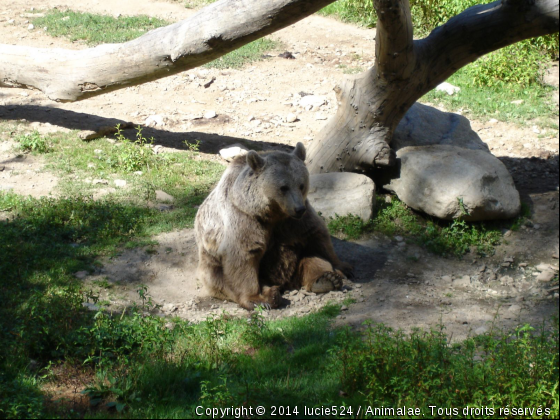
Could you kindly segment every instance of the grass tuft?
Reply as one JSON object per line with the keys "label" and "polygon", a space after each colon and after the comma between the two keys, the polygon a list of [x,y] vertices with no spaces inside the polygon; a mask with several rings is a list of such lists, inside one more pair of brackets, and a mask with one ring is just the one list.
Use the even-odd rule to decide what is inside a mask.
{"label": "grass tuft", "polygon": [[328,223],[328,227],[331,233],[340,236],[345,239],[357,239],[365,235],[373,233],[379,233],[389,236],[399,235],[408,236],[411,241],[438,255],[453,255],[459,257],[473,250],[482,255],[493,255],[495,246],[500,243],[502,236],[501,232],[504,226],[517,226],[525,216],[521,215],[518,219],[502,222],[469,222],[459,219],[451,222],[441,221],[434,218],[424,217],[417,213],[396,198],[392,198],[389,203],[379,201],[373,220],[365,222],[360,218],[353,215],[331,219]]}
{"label": "grass tuft", "polygon": [[121,43],[129,41],[136,38],[153,29],[168,25],[167,21],[157,18],[146,16],[120,16],[116,18],[112,16],[70,11],[61,11],[54,9],[46,12],[44,17],[39,17],[31,19],[32,23],[37,27],[46,27],[49,35],[56,37],[63,37],[67,38],[71,41],[83,41],[88,45],[93,46],[106,43]]}

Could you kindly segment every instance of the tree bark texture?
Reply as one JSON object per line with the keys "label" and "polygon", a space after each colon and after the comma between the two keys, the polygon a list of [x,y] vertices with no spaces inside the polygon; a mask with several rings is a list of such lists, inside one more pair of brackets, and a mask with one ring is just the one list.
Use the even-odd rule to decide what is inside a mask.
{"label": "tree bark texture", "polygon": [[120,44],[107,44],[80,51],[61,49],[44,49],[20,46],[0,45],[0,87],[34,88],[43,91],[50,99],[65,102],[76,101],[110,91],[154,80],[200,66],[244,45],[288,26],[314,13],[336,0],[222,0],[208,6],[190,18],[172,25],[154,30],[134,40]]}
{"label": "tree bark texture", "polygon": [[413,41],[409,0],[373,0],[379,18],[376,37],[376,61],[373,67],[358,77],[347,80],[335,89],[339,103],[337,114],[330,120],[308,149],[308,168],[314,173],[342,171],[357,172],[370,171],[376,167],[394,165],[395,155],[390,146],[393,133],[402,118],[415,101],[444,81],[457,70],[487,53],[525,39],[558,32],[559,18],[559,0],[501,0],[489,4],[475,6],[452,18],[445,24],[435,29],[427,38]]}

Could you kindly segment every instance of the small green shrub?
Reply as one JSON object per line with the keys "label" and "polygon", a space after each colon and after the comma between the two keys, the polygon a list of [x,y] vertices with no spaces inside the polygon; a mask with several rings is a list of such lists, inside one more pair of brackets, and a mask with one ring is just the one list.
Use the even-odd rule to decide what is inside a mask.
{"label": "small green shrub", "polygon": [[154,154],[151,146],[154,140],[153,138],[147,139],[142,135],[142,127],[137,127],[136,140],[133,142],[127,139],[123,134],[118,124],[117,129],[116,137],[119,142],[118,147],[114,148],[112,153],[107,157],[107,162],[113,169],[121,169],[127,172],[134,172],[154,168],[159,162],[158,156]]}
{"label": "small green shrub", "polygon": [[375,27],[377,22],[377,16],[373,6],[373,0],[340,0],[327,6],[320,11],[321,14],[326,15],[334,15],[345,22],[357,23],[369,27]]}
{"label": "small green shrub", "polygon": [[44,137],[37,131],[32,131],[34,132],[18,136],[15,139],[19,144],[20,149],[24,152],[33,152],[42,154],[50,152],[52,148],[48,140]]}
{"label": "small green shrub", "polygon": [[357,239],[373,229],[373,225],[372,221],[364,222],[359,216],[351,215],[341,217],[337,215],[336,217],[328,222],[328,228],[331,233],[336,234],[342,234],[347,239]]}
{"label": "small green shrub", "polygon": [[502,87],[509,84],[515,84],[522,87],[526,87],[541,81],[543,68],[541,63],[547,59],[533,46],[530,41],[526,40],[495,51],[483,56],[476,61],[465,68],[466,73],[472,78],[472,85],[477,86],[495,86]]}
{"label": "small green shrub", "polygon": [[[430,412],[429,406],[445,407],[449,412],[446,418],[474,418],[459,410],[456,414],[451,411],[454,407],[487,407],[497,412],[499,407],[540,407],[549,411],[545,418],[554,418],[558,411],[558,326],[537,331],[527,325],[519,328],[511,333],[495,331],[451,345],[443,327],[429,332],[414,330],[410,336],[379,324],[366,323],[366,328],[359,341],[348,328],[338,334],[336,347],[331,350],[333,368],[340,372],[341,388],[350,395],[365,395],[368,406],[379,407],[413,406],[421,408],[425,416],[432,418],[442,418]],[[474,417],[494,417],[489,414]]]}

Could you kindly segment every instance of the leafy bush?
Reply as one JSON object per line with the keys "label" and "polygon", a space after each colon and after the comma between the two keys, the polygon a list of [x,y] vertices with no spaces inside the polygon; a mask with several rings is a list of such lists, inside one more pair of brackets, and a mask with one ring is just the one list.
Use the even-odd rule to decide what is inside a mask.
{"label": "leafy bush", "polygon": [[493,52],[481,57],[475,62],[465,68],[466,73],[472,78],[472,84],[476,86],[502,86],[508,84],[516,84],[525,87],[540,81],[542,74],[542,62],[545,57],[532,45],[530,41],[525,40]]}
{"label": "leafy bush", "polygon": [[[558,325],[538,331],[527,325],[516,329],[513,333],[494,332],[468,339],[459,344],[450,345],[442,326],[437,330],[426,332],[418,330],[412,332],[409,336],[379,324],[368,323],[361,340],[355,340],[355,334],[348,329],[338,335],[338,345],[331,350],[334,369],[339,371],[343,389],[351,397],[355,394],[365,394],[368,405],[374,407],[389,407],[402,406],[423,407],[429,417],[439,418],[429,412],[429,406],[445,407],[448,411],[454,407],[487,407],[497,412],[499,407],[540,407],[550,411],[542,417],[556,418],[558,411]],[[493,418],[491,414],[471,416],[460,411],[452,414],[448,412],[447,418]]]}
{"label": "leafy bush", "polygon": [[324,15],[335,15],[345,22],[357,23],[369,27],[375,27],[377,22],[377,16],[373,6],[373,0],[340,0],[325,7],[320,13]]}

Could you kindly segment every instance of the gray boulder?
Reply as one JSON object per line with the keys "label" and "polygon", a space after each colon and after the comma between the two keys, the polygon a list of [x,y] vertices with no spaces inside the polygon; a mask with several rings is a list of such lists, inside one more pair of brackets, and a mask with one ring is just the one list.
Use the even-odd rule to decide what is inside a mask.
{"label": "gray boulder", "polygon": [[396,193],[399,198],[410,207],[442,219],[450,220],[464,216],[459,202],[460,198],[469,215],[463,219],[474,221],[512,218],[519,214],[521,206],[519,194],[508,171],[501,161],[484,150],[475,150],[445,145],[431,145],[433,146],[405,147],[397,151],[397,157],[400,162],[400,176],[392,180],[385,188]]}
{"label": "gray boulder", "polygon": [[340,216],[355,215],[366,221],[372,219],[376,198],[374,182],[366,176],[352,173],[328,173],[324,174],[310,175],[310,187],[308,197],[309,201],[316,211],[322,215],[325,219],[334,218],[338,215]]}
{"label": "gray boulder", "polygon": [[481,150],[490,153],[488,146],[480,138],[476,132],[472,130],[469,120],[463,116],[453,113],[443,112],[429,106],[418,103],[415,103],[408,111],[400,122],[396,129],[390,146],[396,151],[405,147],[414,146],[425,146],[437,144],[446,145],[450,145],[473,150]]}

